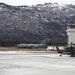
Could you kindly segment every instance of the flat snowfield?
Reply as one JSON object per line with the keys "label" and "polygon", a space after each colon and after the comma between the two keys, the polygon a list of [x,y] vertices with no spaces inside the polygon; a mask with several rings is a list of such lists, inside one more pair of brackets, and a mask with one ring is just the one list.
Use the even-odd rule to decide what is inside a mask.
{"label": "flat snowfield", "polygon": [[60,55],[56,53],[37,53],[33,52],[21,51],[0,51],[0,75],[75,75],[75,57],[71,57],[67,55],[63,55],[62,57],[58,56]]}

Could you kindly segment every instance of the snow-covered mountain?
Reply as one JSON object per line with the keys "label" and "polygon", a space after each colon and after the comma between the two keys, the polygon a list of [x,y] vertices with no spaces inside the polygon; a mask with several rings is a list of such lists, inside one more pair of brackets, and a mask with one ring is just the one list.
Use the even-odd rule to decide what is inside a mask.
{"label": "snow-covered mountain", "polygon": [[60,5],[57,3],[53,3],[53,4],[51,3],[39,4],[35,6],[13,6],[2,3],[0,3],[0,40],[31,40],[35,41],[42,40],[45,38],[49,38],[51,41],[55,40],[53,41],[58,41],[58,40],[62,42],[66,42],[67,41],[66,38],[67,37],[66,34],[66,25],[69,23],[75,23],[75,5]]}

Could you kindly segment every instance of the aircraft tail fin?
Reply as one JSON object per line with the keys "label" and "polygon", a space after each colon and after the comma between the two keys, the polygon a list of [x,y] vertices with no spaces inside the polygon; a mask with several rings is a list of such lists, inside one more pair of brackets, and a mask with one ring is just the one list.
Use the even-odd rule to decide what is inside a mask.
{"label": "aircraft tail fin", "polygon": [[45,38],[41,43],[42,44],[46,44],[51,41],[50,40],[49,38]]}

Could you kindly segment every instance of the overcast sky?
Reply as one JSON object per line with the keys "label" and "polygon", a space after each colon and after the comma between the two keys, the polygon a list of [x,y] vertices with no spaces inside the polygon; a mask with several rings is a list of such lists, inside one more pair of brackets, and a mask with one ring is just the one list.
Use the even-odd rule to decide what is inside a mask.
{"label": "overcast sky", "polygon": [[3,2],[10,5],[16,5],[14,6],[21,5],[34,5],[38,4],[47,3],[49,2],[62,4],[67,4],[72,2],[72,4],[75,0],[0,0],[0,2]]}

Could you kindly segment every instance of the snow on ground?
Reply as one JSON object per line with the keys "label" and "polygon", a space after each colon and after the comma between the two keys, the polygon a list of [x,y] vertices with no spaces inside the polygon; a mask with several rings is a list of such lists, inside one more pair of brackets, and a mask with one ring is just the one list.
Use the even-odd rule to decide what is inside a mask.
{"label": "snow on ground", "polygon": [[[57,50],[56,46],[49,46],[48,45],[47,50]],[[64,50],[64,46],[58,46],[60,50]]]}
{"label": "snow on ground", "polygon": [[61,58],[59,55],[60,54],[43,53],[35,53],[23,51],[7,51],[9,52],[4,51],[2,52],[0,52],[0,75],[75,75],[75,57],[71,57],[67,55],[63,55]]}

